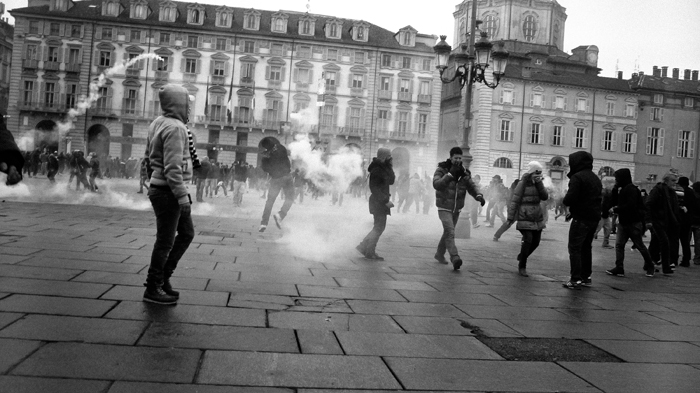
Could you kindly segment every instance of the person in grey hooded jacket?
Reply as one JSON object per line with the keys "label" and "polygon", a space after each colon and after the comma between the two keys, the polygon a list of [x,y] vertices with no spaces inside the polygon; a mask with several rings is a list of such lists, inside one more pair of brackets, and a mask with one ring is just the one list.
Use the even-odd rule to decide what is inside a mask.
{"label": "person in grey hooded jacket", "polygon": [[148,196],[152,204],[156,217],[157,232],[144,292],[143,301],[161,304],[175,304],[179,297],[179,292],[173,290],[170,279],[180,259],[186,251],[194,236],[194,228],[191,216],[191,200],[186,184],[191,181],[193,168],[199,167],[192,135],[186,125],[189,119],[189,95],[185,88],[170,84],[160,88],[159,97],[163,114],[154,120],[149,127],[146,152],[149,159],[150,185]]}

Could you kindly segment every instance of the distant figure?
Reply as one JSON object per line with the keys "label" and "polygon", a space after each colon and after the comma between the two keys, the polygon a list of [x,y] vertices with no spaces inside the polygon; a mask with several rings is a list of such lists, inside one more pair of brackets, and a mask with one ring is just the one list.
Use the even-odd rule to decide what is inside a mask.
{"label": "distant figure", "polygon": [[5,122],[4,117],[0,115],[0,172],[7,173],[6,185],[10,186],[18,183],[23,179],[22,174],[25,162],[25,158],[20,151],[11,132],[7,128]]}
{"label": "distant figure", "polygon": [[47,178],[53,183],[55,183],[55,176],[59,171],[59,161],[57,157],[57,152],[52,152],[54,153],[49,154],[47,161]]}
{"label": "distant figure", "polygon": [[93,192],[97,192],[98,190],[95,179],[100,175],[100,164],[98,156],[94,152],[90,152],[90,159],[89,163],[90,171],[89,179],[90,189]]}
{"label": "distant figure", "polygon": [[650,243],[650,252],[652,258],[660,256],[662,268],[662,274],[669,275],[674,273],[674,268],[679,256],[679,228],[681,221],[681,208],[678,203],[678,199],[674,189],[678,180],[678,176],[674,172],[669,172],[663,176],[662,182],[657,183],[651,190],[645,203],[647,216],[645,220],[647,229],[651,229],[652,239]]}
{"label": "distant figure", "polygon": [[393,170],[391,151],[386,148],[379,148],[377,152],[377,156],[373,159],[368,168],[369,176],[369,185],[371,194],[369,200],[369,212],[373,215],[374,223],[372,230],[368,233],[360,244],[356,248],[366,259],[375,260],[385,260],[376,253],[376,247],[379,239],[386,227],[387,216],[392,214],[390,209],[395,205],[391,202],[390,187],[395,182],[395,174]]}
{"label": "distant figure", "polygon": [[242,202],[243,195],[246,190],[246,183],[248,176],[248,167],[246,163],[238,161],[234,164],[233,171],[233,202],[234,206],[241,206]]}
{"label": "distant figure", "polygon": [[266,230],[273,206],[280,192],[283,191],[285,199],[283,204],[279,212],[273,216],[276,226],[281,230],[281,223],[288,213],[294,201],[294,185],[291,170],[291,163],[289,159],[287,149],[274,138],[267,137],[262,139],[261,145],[265,150],[260,153],[262,157],[261,162],[261,169],[270,176],[267,198],[262,217],[259,232],[263,232]]}

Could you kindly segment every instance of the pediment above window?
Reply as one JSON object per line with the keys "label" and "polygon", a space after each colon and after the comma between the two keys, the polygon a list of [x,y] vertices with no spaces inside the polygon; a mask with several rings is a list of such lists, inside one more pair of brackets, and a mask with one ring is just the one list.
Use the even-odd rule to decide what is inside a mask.
{"label": "pediment above window", "polygon": [[365,67],[356,65],[356,66],[351,67],[350,72],[357,73],[368,73],[368,69]]}
{"label": "pediment above window", "polygon": [[617,96],[616,96],[612,94],[609,94],[604,97],[608,100],[617,100]]}
{"label": "pediment above window", "polygon": [[401,104],[397,105],[397,110],[411,111],[413,108],[412,106],[406,103],[399,103]]}
{"label": "pediment above window", "polygon": [[333,63],[331,63],[324,65],[322,68],[327,71],[340,71],[341,69],[339,66]]}
{"label": "pediment above window", "polygon": [[295,63],[295,65],[296,67],[301,68],[313,68],[313,66],[309,61],[305,60]]}
{"label": "pediment above window", "polygon": [[403,70],[397,75],[401,78],[413,78],[414,76],[414,74],[412,72],[404,70]]}
{"label": "pediment above window", "polygon": [[324,98],[324,102],[327,104],[338,104],[338,102],[337,98],[333,95],[326,94]]}
{"label": "pediment above window", "polygon": [[192,49],[188,49],[183,52],[183,57],[188,57],[192,58],[193,57],[198,58],[202,56],[198,51]]}
{"label": "pediment above window", "polygon": [[282,66],[286,65],[286,63],[282,58],[278,57],[273,57],[269,59],[268,59],[267,63],[271,65],[278,65]]}
{"label": "pediment above window", "polygon": [[242,57],[238,60],[241,62],[256,63],[260,60],[252,56],[248,55]]}
{"label": "pediment above window", "polygon": [[265,94],[265,97],[269,99],[283,99],[283,95],[278,92],[279,91],[274,90]]}
{"label": "pediment above window", "polygon": [[308,94],[304,93],[297,93],[293,96],[293,100],[296,101],[303,101],[307,102],[310,101],[310,97]]}
{"label": "pediment above window", "polygon": [[632,97],[629,97],[625,99],[625,102],[635,104],[637,104],[637,99],[636,99]]}
{"label": "pediment above window", "polygon": [[516,86],[512,83],[510,82],[506,82],[502,84],[502,87],[505,89],[514,89],[515,87]]}
{"label": "pediment above window", "polygon": [[225,54],[221,52],[218,52],[211,56],[211,59],[218,60],[228,60],[231,58]]}
{"label": "pediment above window", "polygon": [[558,117],[553,119],[552,118],[552,123],[557,124],[563,125],[567,123],[566,122],[564,119]]}
{"label": "pediment above window", "polygon": [[60,46],[64,43],[60,40],[54,39],[50,39],[46,41],[47,46]]}
{"label": "pediment above window", "polygon": [[586,92],[579,92],[578,94],[577,92],[577,97],[586,98],[589,96]]}
{"label": "pediment above window", "polygon": [[167,48],[160,48],[156,50],[155,49],[154,53],[161,56],[172,56],[174,52],[173,52]]}
{"label": "pediment above window", "polygon": [[513,119],[514,117],[511,113],[505,112],[503,113],[502,113],[497,117],[504,119]]}
{"label": "pediment above window", "polygon": [[530,121],[535,122],[543,122],[544,120],[544,118],[540,116],[533,116],[529,118]]}
{"label": "pediment above window", "polygon": [[106,50],[115,50],[115,46],[109,43],[103,42],[102,42],[96,46],[97,49]]}
{"label": "pediment above window", "polygon": [[209,93],[212,94],[226,94],[226,92],[227,92],[225,88],[220,86],[213,86],[209,88]]}
{"label": "pediment above window", "polygon": [[539,85],[534,87],[533,86],[532,91],[537,92],[544,92],[544,89],[540,86]]}
{"label": "pediment above window", "polygon": [[582,121],[577,121],[573,124],[578,127],[586,127],[588,126],[586,122]]}
{"label": "pediment above window", "polygon": [[348,102],[349,107],[350,106],[357,107],[363,107],[365,106],[365,102],[357,98],[354,98]]}
{"label": "pediment above window", "polygon": [[127,52],[134,53],[143,53],[144,51],[144,49],[138,46],[133,45],[128,47],[124,50]]}
{"label": "pediment above window", "polygon": [[141,85],[141,84],[138,80],[134,79],[126,78],[122,83],[123,86],[132,87],[140,87]]}
{"label": "pediment above window", "polygon": [[555,89],[554,92],[555,94],[566,95],[567,93],[567,91],[563,89],[559,88]]}
{"label": "pediment above window", "polygon": [[637,132],[637,128],[634,126],[628,126],[630,125],[626,126],[622,129],[626,132]]}
{"label": "pediment above window", "polygon": [[190,94],[193,94],[199,91],[199,88],[195,85],[191,83],[188,82],[188,83],[183,84],[183,87],[187,89]]}
{"label": "pediment above window", "polygon": [[607,123],[605,124],[604,124],[602,128],[605,130],[607,130],[614,131],[616,128],[613,124]]}
{"label": "pediment above window", "polygon": [[242,89],[237,90],[236,94],[240,97],[242,96],[246,96],[246,97],[255,95],[254,94],[254,92],[250,89],[246,88],[242,88]]}

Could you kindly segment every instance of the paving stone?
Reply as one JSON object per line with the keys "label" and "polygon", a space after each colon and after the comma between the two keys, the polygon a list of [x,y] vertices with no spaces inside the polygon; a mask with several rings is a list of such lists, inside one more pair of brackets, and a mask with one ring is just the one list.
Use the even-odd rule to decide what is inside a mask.
{"label": "paving stone", "polygon": [[[111,272],[86,271],[71,281],[82,282],[87,282],[113,284],[122,285],[135,286],[143,288],[146,278],[146,274],[115,273]],[[204,279],[179,277],[175,276],[172,280],[173,285],[180,289],[200,290],[204,290],[207,285],[208,280]]]}
{"label": "paving stone", "polygon": [[116,302],[103,300],[75,298],[40,296],[16,294],[0,300],[0,311],[21,312],[43,314],[66,315],[79,316],[98,317],[104,315]]}
{"label": "paving stone", "polygon": [[118,263],[78,260],[56,259],[51,259],[44,257],[35,257],[26,260],[20,263],[23,266],[31,266],[54,267],[69,269],[84,270],[113,272],[124,273],[137,273],[145,268],[148,265],[141,265]]}
{"label": "paving stone", "polygon": [[265,387],[254,387],[246,386],[242,387],[228,386],[214,386],[208,385],[152,383],[116,381],[107,393],[190,393],[194,392],[199,393],[294,393],[292,389]]}
{"label": "paving stone", "polygon": [[[535,307],[558,308],[562,308],[571,309],[575,308],[590,309],[600,309],[600,307],[588,302],[587,299],[580,297],[554,296],[532,296],[522,295],[518,296],[510,295],[501,295],[495,294],[494,297],[504,302],[505,304],[516,307]],[[558,284],[561,289],[567,291],[559,284]]]}
{"label": "paving stone", "polygon": [[28,256],[37,253],[42,250],[39,248],[28,248],[14,247],[11,242],[10,244],[0,245],[0,253],[3,257],[7,255],[16,256]]}
{"label": "paving stone", "polygon": [[700,369],[695,368],[687,365],[669,364],[629,363],[603,363],[581,362],[560,362],[561,366],[605,392],[627,393],[650,392],[696,392],[700,383]]}
{"label": "paving stone", "polygon": [[9,264],[7,265],[15,264],[19,262],[27,259],[31,256],[11,255],[3,254],[1,250],[0,251],[0,264]]}
{"label": "paving stone", "polygon": [[43,295],[51,295],[69,297],[97,298],[108,290],[112,285],[74,282],[28,279],[14,277],[10,278],[4,277],[0,277],[0,287],[5,291],[16,293]]}
{"label": "paving stone", "polygon": [[60,316],[38,315],[27,315],[26,317],[0,331],[0,337],[38,340],[47,341],[72,341],[115,344],[133,345],[148,325],[145,321],[132,321]]}
{"label": "paving stone", "polygon": [[196,383],[209,384],[227,384],[251,386],[275,386],[298,387],[377,389],[401,389],[399,385],[380,358],[376,357],[363,357],[328,355],[313,355],[239,352],[206,351]]}
{"label": "paving stone", "polygon": [[106,262],[119,263],[124,261],[128,256],[117,254],[105,254],[85,252],[77,252],[53,250],[42,250],[34,255],[35,258],[57,259],[70,261],[75,260],[82,260],[98,262]]}
{"label": "paving stone", "polygon": [[145,320],[159,322],[172,322],[238,326],[252,326],[265,327],[265,310],[253,310],[224,307],[216,307],[180,304],[175,306],[165,307],[149,303],[123,301],[104,317],[108,318],[138,320]]}
{"label": "paving stone", "polygon": [[491,306],[503,306],[506,304],[501,301],[488,294],[469,294],[449,292],[421,291],[400,290],[401,295],[405,297],[409,302],[418,303],[434,303],[459,304],[469,304]]}
{"label": "paving stone", "polygon": [[652,338],[643,334],[621,325],[614,323],[580,322],[558,321],[556,324],[552,323],[545,324],[540,321],[534,320],[501,320],[501,322],[527,337],[552,338],[591,339],[608,339],[651,340]]}
{"label": "paving stone", "polygon": [[700,314],[696,313],[691,314],[691,313],[665,312],[648,312],[648,314],[661,319],[667,321],[680,325],[693,326],[700,326]]}
{"label": "paving stone", "polygon": [[500,356],[473,337],[411,334],[398,334],[367,332],[345,332],[339,331],[336,335],[345,353],[349,355],[360,355],[383,356],[443,358],[466,359],[479,359],[502,360]]}
{"label": "paving stone", "polygon": [[139,341],[139,345],[161,347],[191,348],[208,349],[235,350],[265,352],[283,352],[298,353],[299,351],[294,331],[289,329],[273,329],[242,327],[200,325],[177,323],[154,323],[148,328],[143,336]]}
{"label": "paving stone", "polygon": [[12,367],[20,362],[42,345],[40,341],[33,341],[13,339],[0,338],[0,348],[2,348],[2,356],[0,356],[0,373],[7,373]]}
{"label": "paving stone", "polygon": [[650,311],[661,312],[670,311],[669,308],[654,303],[649,301],[637,300],[632,300],[618,299],[617,301],[611,302],[606,299],[588,299],[587,302],[595,305],[602,309],[624,311]]}
{"label": "paving stone", "polygon": [[515,320],[522,319],[529,320],[552,321],[577,321],[577,319],[558,310],[541,307],[517,307],[503,306],[495,307],[476,305],[454,305],[459,309],[474,318],[499,319]]}
{"label": "paving stone", "polygon": [[287,308],[288,311],[311,312],[340,313],[351,313],[353,312],[347,304],[346,304],[344,299],[335,299],[313,298],[296,297],[294,300],[294,305]]}
{"label": "paving stone", "polygon": [[[46,252],[53,251],[86,252],[88,252],[94,246],[85,244],[80,244],[74,241],[69,242],[61,241],[57,241],[56,239],[52,239],[52,241],[47,241],[45,240],[40,243],[42,251],[36,254],[39,256]],[[19,241],[12,244],[14,246],[24,248],[35,249],[38,245],[33,241]]]}
{"label": "paving stone", "polygon": [[223,280],[210,280],[206,288],[209,291],[225,291],[233,293],[254,294],[282,295],[289,296],[298,296],[299,294],[294,284],[290,283],[266,283],[263,285],[258,282],[247,282]]}
{"label": "paving stone", "polygon": [[248,308],[266,309],[273,310],[286,310],[294,305],[294,301],[293,298],[287,296],[265,295],[257,294],[231,293],[227,304],[229,307]]}
{"label": "paving stone", "polygon": [[241,272],[240,281],[245,282],[272,283],[290,283],[306,285],[325,286],[337,286],[337,284],[332,277],[318,277],[298,275],[270,274],[265,274],[245,272]]}
{"label": "paving stone", "polygon": [[[179,304],[205,305],[214,306],[226,306],[229,298],[229,294],[224,292],[201,291],[183,290],[177,288],[175,280],[171,281],[175,287],[180,293]],[[143,297],[144,291],[143,287],[123,286],[115,286],[103,295],[100,299],[118,300],[141,301]]]}
{"label": "paving stone", "polygon": [[341,278],[337,278],[336,281],[341,287],[356,288],[374,288],[398,290],[402,289],[409,290],[417,290],[430,291],[436,289],[425,283],[406,281],[392,281],[370,280],[351,279]]}
{"label": "paving stone", "polygon": [[193,380],[201,355],[201,351],[190,349],[152,348],[95,344],[71,343],[50,343],[45,345],[14,369],[12,374],[19,375],[117,380],[146,381],[180,383],[189,383]]}
{"label": "paving stone", "polygon": [[394,358],[390,357],[384,359],[395,376],[406,390],[448,390],[534,392],[600,392],[595,387],[553,363],[537,362],[517,362],[481,360]]}
{"label": "paving stone", "polygon": [[392,290],[387,290],[367,288],[347,288],[335,287],[313,286],[298,285],[297,287],[301,296],[310,297],[320,297],[346,299],[377,300],[404,302],[407,300],[396,291]]}
{"label": "paving stone", "polygon": [[463,317],[467,315],[460,311],[452,305],[444,304],[414,303],[387,302],[375,301],[353,300],[348,300],[348,303],[355,313],[368,314],[403,315],[426,316],[457,317]]}
{"label": "paving stone", "polygon": [[700,341],[700,326],[693,326],[665,324],[631,324],[621,323],[624,325],[634,330],[659,340],[668,341]]}
{"label": "paving stone", "polygon": [[394,316],[393,318],[408,334],[424,334],[447,335],[473,335],[469,329],[462,326],[459,318],[428,317],[400,316]]}
{"label": "paving stone", "polygon": [[17,320],[21,318],[25,314],[19,313],[0,312],[0,329],[1,329]]}
{"label": "paving stone", "polygon": [[306,330],[297,330],[296,332],[302,354],[322,354],[343,355],[344,353],[336,337],[332,331]]}
{"label": "paving stone", "polygon": [[0,264],[0,277],[16,277],[40,279],[61,280],[67,281],[80,274],[80,270],[59,269],[55,268],[14,265],[8,265]]}
{"label": "paving stone", "polygon": [[614,310],[607,309],[603,310],[562,309],[559,309],[560,312],[582,321],[599,322],[613,322],[626,325],[629,324],[648,324],[671,325],[670,323],[664,320],[650,315],[645,312],[636,311]]}
{"label": "paving stone", "polygon": [[5,392],[20,393],[49,392],[54,393],[86,393],[105,392],[110,386],[110,381],[97,381],[73,379],[43,378],[6,375],[0,375],[0,384]]}
{"label": "paving stone", "polygon": [[634,363],[663,363],[700,364],[700,347],[694,345],[686,342],[670,342],[666,341],[662,342],[620,340],[587,340],[592,344],[614,355],[627,362]]}
{"label": "paving stone", "polygon": [[363,280],[369,279],[376,280],[394,280],[391,276],[385,273],[376,271],[366,270],[350,271],[352,270],[330,270],[326,269],[312,268],[311,273],[316,277],[328,277],[351,278]]}
{"label": "paving stone", "polygon": [[391,332],[404,332],[389,316],[379,315],[343,314],[325,313],[291,312],[286,311],[278,312],[270,311],[268,314],[269,327],[297,329],[322,330],[345,331],[349,330],[358,331]]}

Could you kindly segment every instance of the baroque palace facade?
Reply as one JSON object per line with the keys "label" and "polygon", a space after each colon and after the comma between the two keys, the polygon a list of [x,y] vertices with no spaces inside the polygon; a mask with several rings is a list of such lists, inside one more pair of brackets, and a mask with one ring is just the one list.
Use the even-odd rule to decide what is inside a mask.
{"label": "baroque palace facade", "polygon": [[[409,25],[395,33],[364,21],[286,11],[268,11],[163,0],[92,0],[76,2],[69,0],[29,0],[29,7],[11,10],[16,22],[13,55],[8,127],[18,136],[32,136],[36,148],[44,146],[57,150],[81,149],[123,158],[143,156],[149,123],[160,114],[157,90],[166,83],[182,84],[196,98],[190,121],[200,151],[205,150],[209,157],[228,164],[239,159],[256,165],[259,140],[269,135],[289,144],[298,133],[309,134],[318,146],[331,154],[348,145],[361,149],[364,159],[370,159],[379,146],[392,149],[396,167],[413,172],[431,171],[437,159],[437,138],[441,86],[434,65],[435,36],[420,34]],[[103,72],[142,54],[157,54],[162,60],[149,57],[108,76],[96,91],[96,100],[65,134],[59,130],[68,109],[73,108]]]}
{"label": "baroque palace facade", "polygon": [[[631,80],[624,80],[620,71],[617,78],[600,77],[597,65],[598,49],[595,45],[580,45],[568,53],[563,51],[566,11],[556,0],[476,0],[479,29],[486,32],[492,41],[502,40],[510,55],[505,75],[496,90],[477,83],[474,88],[472,131],[468,139],[473,159],[470,169],[487,180],[499,174],[507,185],[526,171],[528,161],[540,160],[555,186],[563,190],[567,185],[566,175],[569,170],[568,155],[579,150],[589,151],[594,156],[594,171],[603,177],[621,168],[629,168],[637,184],[657,180],[672,167],[694,180],[698,172],[697,145],[697,132],[700,125],[700,91],[696,73],[685,70],[685,79],[680,81],[677,70],[672,77],[662,76],[644,78],[642,73],[632,75]],[[450,144],[461,144],[464,113],[463,100],[467,90],[460,91],[458,84],[453,83],[442,89],[442,122],[438,139],[439,150]],[[467,0],[456,6],[454,48],[466,41],[473,1]]]}

